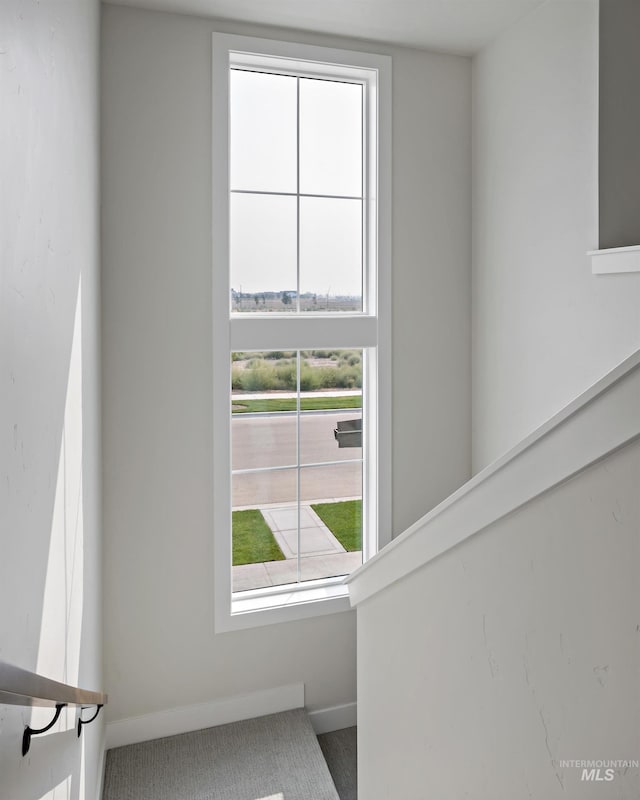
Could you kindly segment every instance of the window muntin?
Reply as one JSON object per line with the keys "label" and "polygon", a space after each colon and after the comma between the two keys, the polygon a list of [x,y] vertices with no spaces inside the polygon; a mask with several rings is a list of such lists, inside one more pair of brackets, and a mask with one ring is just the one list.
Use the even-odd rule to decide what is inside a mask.
{"label": "window muntin", "polygon": [[294,297],[296,292],[297,276],[297,203],[295,197],[249,193],[232,193],[230,199],[230,259],[231,281],[231,310],[264,312],[276,310],[280,313],[296,309]]}
{"label": "window muntin", "polygon": [[252,71],[232,69],[229,74],[231,103],[230,108],[231,134],[230,141],[230,188],[235,191],[240,190],[296,193],[297,188],[297,82],[295,77],[262,73],[258,81]]}
{"label": "window muntin", "polygon": [[342,198],[307,197],[302,196],[299,203],[300,281],[300,291],[301,311],[321,313],[357,312],[362,310],[362,278],[363,274],[362,257],[362,201]]}
{"label": "window muntin", "polygon": [[[362,443],[362,385],[364,353],[360,350],[316,350],[299,352],[261,351],[231,354],[232,513],[233,591],[243,591],[347,575],[362,563],[363,450]],[[357,430],[336,437],[334,431],[346,423]]]}
{"label": "window muntin", "polygon": [[363,84],[331,80],[307,79],[302,78],[299,85],[300,167],[300,192],[309,195],[325,195],[362,198],[363,160]]}
{"label": "window muntin", "polygon": [[230,68],[230,257],[231,313],[362,313],[363,305],[365,234],[364,183],[365,136],[363,83],[271,73],[267,71]]}

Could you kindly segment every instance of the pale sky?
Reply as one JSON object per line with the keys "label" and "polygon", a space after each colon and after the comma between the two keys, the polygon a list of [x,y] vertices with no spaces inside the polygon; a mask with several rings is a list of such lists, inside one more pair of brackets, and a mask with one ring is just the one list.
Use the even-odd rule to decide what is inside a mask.
{"label": "pale sky", "polygon": [[[253,192],[292,192],[294,196],[231,193],[231,286],[237,291],[252,292],[296,290],[297,232],[297,80],[293,77],[231,70],[231,189]],[[310,194],[336,195],[332,198],[300,197],[300,291],[326,295],[361,295],[362,276],[361,271],[361,200],[344,198],[362,196],[361,104],[362,88],[358,85],[302,78],[300,84],[300,192]]]}

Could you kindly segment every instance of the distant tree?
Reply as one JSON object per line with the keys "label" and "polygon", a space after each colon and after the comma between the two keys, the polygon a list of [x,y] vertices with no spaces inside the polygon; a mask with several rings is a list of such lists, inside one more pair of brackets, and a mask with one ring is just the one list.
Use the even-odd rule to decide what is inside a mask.
{"label": "distant tree", "polygon": [[289,293],[285,291],[286,292],[282,292],[281,298],[284,305],[288,305],[292,303],[291,297]]}
{"label": "distant tree", "polygon": [[259,303],[259,296],[256,292],[256,294],[254,294],[254,300],[256,307]]}

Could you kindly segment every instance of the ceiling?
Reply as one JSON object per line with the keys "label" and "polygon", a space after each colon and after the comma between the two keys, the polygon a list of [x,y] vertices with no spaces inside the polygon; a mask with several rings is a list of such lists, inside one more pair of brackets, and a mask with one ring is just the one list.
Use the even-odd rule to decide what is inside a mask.
{"label": "ceiling", "polygon": [[428,49],[472,55],[501,32],[535,8],[543,4],[546,0],[105,0],[112,3],[151,9],[263,24],[328,34],[348,36]]}

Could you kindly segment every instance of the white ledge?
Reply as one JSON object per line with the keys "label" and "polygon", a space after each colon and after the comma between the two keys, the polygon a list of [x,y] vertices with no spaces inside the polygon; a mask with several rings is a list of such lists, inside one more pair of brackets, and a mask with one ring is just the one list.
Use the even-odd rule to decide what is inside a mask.
{"label": "white ledge", "polygon": [[638,350],[552,418],[500,458],[488,466],[394,540],[347,579],[352,607],[356,606],[540,495],[572,477],[640,435],[640,350]]}
{"label": "white ledge", "polygon": [[640,272],[640,245],[635,246],[612,248],[589,251],[587,255],[592,258],[592,274],[610,274],[621,273]]}

